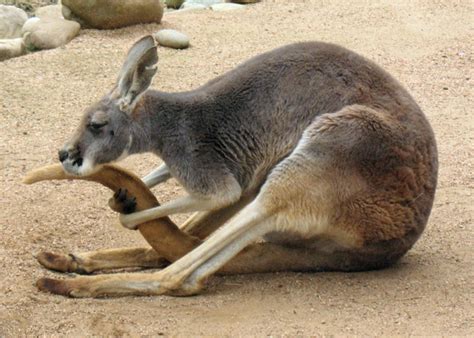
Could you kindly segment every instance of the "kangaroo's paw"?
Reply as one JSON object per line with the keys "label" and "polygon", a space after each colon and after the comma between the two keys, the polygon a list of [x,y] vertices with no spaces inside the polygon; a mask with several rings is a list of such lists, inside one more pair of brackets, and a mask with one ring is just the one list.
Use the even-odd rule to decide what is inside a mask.
{"label": "kangaroo's paw", "polygon": [[41,265],[48,269],[56,271],[63,272],[83,274],[88,274],[89,272],[82,268],[79,259],[75,255],[71,254],[66,254],[49,252],[45,251],[47,252],[42,252],[37,255],[36,258]]}
{"label": "kangaroo's paw", "polygon": [[135,212],[137,203],[136,202],[136,197],[130,196],[127,190],[120,187],[115,193],[113,197],[109,201],[109,205],[113,210],[122,214],[129,214]]}

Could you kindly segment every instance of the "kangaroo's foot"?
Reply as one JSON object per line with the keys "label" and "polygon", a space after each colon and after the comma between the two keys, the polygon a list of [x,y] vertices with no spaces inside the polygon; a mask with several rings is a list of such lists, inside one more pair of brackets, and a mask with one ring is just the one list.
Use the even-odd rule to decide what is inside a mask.
{"label": "kangaroo's foot", "polygon": [[74,298],[91,298],[112,297],[132,295],[162,295],[187,296],[197,294],[202,288],[202,284],[194,283],[188,285],[177,278],[171,277],[163,271],[155,273],[123,273],[80,277],[65,279],[42,278],[37,281],[36,285],[40,290]]}
{"label": "kangaroo's foot", "polygon": [[151,248],[120,248],[118,249],[109,249],[75,254],[69,253],[69,254],[49,252],[42,252],[36,256],[39,263],[48,269],[61,272],[84,274],[89,274],[96,271],[125,268],[162,268],[169,265],[169,261],[159,255],[156,251]]}
{"label": "kangaroo's foot", "polygon": [[74,272],[80,274],[87,274],[91,272],[83,268],[81,263],[74,254],[66,254],[50,252],[45,251],[38,254],[36,258],[41,265],[48,269],[61,272],[65,272],[70,273]]}

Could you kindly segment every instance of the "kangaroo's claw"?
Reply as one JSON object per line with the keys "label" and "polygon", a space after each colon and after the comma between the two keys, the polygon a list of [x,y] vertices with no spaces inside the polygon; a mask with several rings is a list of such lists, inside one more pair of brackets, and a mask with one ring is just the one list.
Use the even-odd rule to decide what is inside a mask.
{"label": "kangaroo's claw", "polygon": [[129,196],[127,189],[119,188],[114,194],[112,199],[109,200],[109,205],[113,210],[122,214],[129,214],[135,212],[137,204],[135,196]]}

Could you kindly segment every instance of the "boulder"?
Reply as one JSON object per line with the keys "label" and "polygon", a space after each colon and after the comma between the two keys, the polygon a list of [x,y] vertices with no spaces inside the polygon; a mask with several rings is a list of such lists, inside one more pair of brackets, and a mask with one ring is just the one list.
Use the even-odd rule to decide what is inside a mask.
{"label": "boulder", "polygon": [[21,30],[23,25],[28,18],[26,12],[14,6],[0,5],[0,39],[18,38],[21,37]]}
{"label": "boulder", "polygon": [[11,58],[23,55],[26,53],[26,49],[24,45],[23,40],[22,38],[16,38],[14,39],[0,39],[0,61],[2,61]]}
{"label": "boulder", "polygon": [[88,1],[80,0],[63,0],[62,4],[68,8],[62,10],[65,18],[77,21],[85,27],[101,29],[113,29],[137,24],[152,23],[160,23],[163,15],[163,8],[160,1],[156,0],[92,0]]}
{"label": "boulder", "polygon": [[77,22],[61,19],[44,18],[42,19],[36,18],[30,18],[23,27],[24,40],[27,50],[34,50],[51,49],[59,47],[66,44],[79,34],[80,26]]}
{"label": "boulder", "polygon": [[178,31],[170,29],[163,29],[154,34],[154,37],[158,43],[162,46],[168,47],[176,49],[183,49],[189,47],[189,39],[187,35]]}
{"label": "boulder", "polygon": [[37,8],[35,12],[35,16],[39,18],[48,18],[63,19],[62,10],[62,6],[60,5],[48,5],[50,6],[45,6]]}

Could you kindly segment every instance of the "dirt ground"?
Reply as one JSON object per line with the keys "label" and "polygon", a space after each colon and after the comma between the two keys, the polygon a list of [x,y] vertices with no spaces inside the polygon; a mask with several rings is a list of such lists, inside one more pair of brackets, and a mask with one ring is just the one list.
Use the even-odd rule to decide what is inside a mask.
{"label": "dirt ground", "polygon": [[[252,336],[275,335],[474,335],[473,272],[474,167],[473,56],[472,52],[474,11],[471,1],[335,1],[302,1],[268,0],[239,11],[166,13],[162,25],[147,25],[112,31],[85,30],[64,48],[32,54],[0,63],[0,203],[0,336],[39,335],[205,335],[241,335]],[[202,295],[188,298],[158,297],[132,297],[113,299],[71,299],[38,292],[33,283],[42,276],[61,276],[40,267],[33,255],[43,250],[75,252],[114,247],[146,245],[139,233],[125,230],[117,225],[116,215],[106,207],[110,192],[96,184],[80,182],[49,182],[26,187],[19,182],[28,170],[56,161],[57,150],[73,131],[84,108],[111,88],[126,51],[136,39],[162,28],[175,28],[190,35],[193,47],[182,51],[160,48],[159,72],[153,83],[154,88],[167,91],[191,89],[228,70],[249,57],[287,43],[305,40],[321,40],[342,44],[378,62],[405,85],[423,108],[432,124],[438,140],[440,168],[437,196],[427,229],[417,244],[397,266],[381,271],[358,273],[281,273],[212,278]],[[149,155],[139,155],[123,161],[122,165],[142,175],[158,164],[157,159]],[[174,181],[154,190],[161,202],[183,193]],[[185,215],[174,218],[178,222],[185,220]]]}

